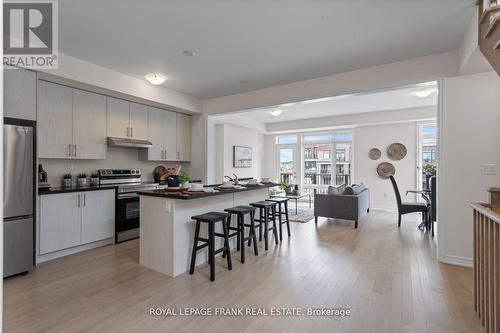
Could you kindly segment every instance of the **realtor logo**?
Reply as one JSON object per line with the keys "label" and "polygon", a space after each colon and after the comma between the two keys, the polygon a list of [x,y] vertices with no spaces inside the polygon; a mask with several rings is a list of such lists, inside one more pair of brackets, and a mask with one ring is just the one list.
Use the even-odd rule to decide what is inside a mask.
{"label": "realtor logo", "polygon": [[57,68],[58,35],[57,22],[57,0],[26,1],[14,0],[7,0],[3,2],[3,29],[4,33],[3,46],[4,53],[3,60],[4,64],[20,67],[29,68]]}

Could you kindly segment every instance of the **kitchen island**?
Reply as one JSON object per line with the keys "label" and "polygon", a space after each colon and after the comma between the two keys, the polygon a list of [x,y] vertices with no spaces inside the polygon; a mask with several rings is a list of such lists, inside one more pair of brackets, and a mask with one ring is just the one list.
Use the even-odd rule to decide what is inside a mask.
{"label": "kitchen island", "polygon": [[[214,192],[184,192],[180,193],[163,190],[142,191],[138,193],[140,197],[140,264],[144,266],[170,276],[175,277],[188,271],[194,235],[195,223],[191,220],[191,216],[206,213],[212,211],[224,212],[224,209],[240,205],[248,205],[253,202],[269,199],[269,188],[279,185],[271,183],[269,184],[250,186],[240,189],[215,190]],[[196,266],[207,261],[207,256],[204,250],[197,255]],[[222,232],[221,223],[217,223],[216,232]],[[217,239],[216,249],[222,246],[222,240]],[[207,235],[207,228],[201,228],[201,235]],[[230,242],[232,248],[236,245],[233,238]]]}

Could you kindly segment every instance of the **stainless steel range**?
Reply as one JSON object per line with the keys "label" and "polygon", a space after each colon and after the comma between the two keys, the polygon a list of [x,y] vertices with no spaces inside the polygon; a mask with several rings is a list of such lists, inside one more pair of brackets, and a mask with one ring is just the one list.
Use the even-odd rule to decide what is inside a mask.
{"label": "stainless steel range", "polygon": [[139,229],[140,223],[139,218],[140,214],[139,207],[139,197],[136,191],[157,189],[160,184],[151,182],[141,182],[141,171],[138,169],[100,169],[99,176],[100,186],[117,186],[115,205],[115,242],[118,243],[139,237]]}

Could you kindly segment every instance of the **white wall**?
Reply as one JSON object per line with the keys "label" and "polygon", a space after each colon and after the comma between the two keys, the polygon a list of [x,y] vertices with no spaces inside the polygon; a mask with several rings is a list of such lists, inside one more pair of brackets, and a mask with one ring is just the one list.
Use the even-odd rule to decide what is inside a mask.
{"label": "white wall", "polygon": [[[216,140],[215,155],[217,161],[215,167],[217,169],[215,183],[221,182],[224,175],[232,176],[233,173],[237,174],[239,178],[248,177],[261,178],[263,166],[264,146],[264,135],[254,130],[230,124],[218,124],[215,129],[216,133]],[[236,145],[251,147],[253,150],[252,154],[253,160],[251,168],[233,168],[233,146]]]}
{"label": "white wall", "polygon": [[[397,206],[393,188],[389,179],[382,179],[376,173],[377,165],[382,162],[390,162],[395,166],[396,170],[395,178],[397,182],[403,200],[410,201],[416,200],[414,196],[405,196],[405,190],[416,189],[417,143],[417,122],[355,127],[354,132],[354,183],[362,182],[370,188],[371,208],[397,211]],[[393,142],[398,142],[403,144],[407,147],[408,152],[405,158],[399,161],[393,161],[388,158],[385,152],[387,147]],[[372,148],[377,148],[382,151],[382,155],[380,159],[376,160],[371,160],[368,156],[368,151]]]}
{"label": "white wall", "polygon": [[[469,206],[470,202],[484,202],[488,201],[487,188],[494,185],[500,185],[500,79],[495,72],[484,73],[443,79],[442,86],[442,113],[440,117],[440,146],[438,188],[438,256],[440,260],[451,263],[471,265],[473,253],[472,224],[472,212]],[[481,167],[483,163],[497,165],[497,175],[481,175]]]}
{"label": "white wall", "polygon": [[[152,173],[154,168],[159,165],[173,166],[180,163],[172,162],[168,163],[162,162],[143,161],[139,160],[139,149],[135,148],[113,147],[108,147],[106,160],[74,160],[52,159],[39,159],[39,164],[42,164],[44,169],[48,174],[48,180],[53,187],[60,187],[63,174],[70,173],[76,176],[78,173],[85,172],[89,178],[91,173],[99,169],[106,169],[139,168],[142,173],[142,177],[143,181],[152,181],[153,177]],[[181,163],[182,167],[188,169],[189,163]]]}

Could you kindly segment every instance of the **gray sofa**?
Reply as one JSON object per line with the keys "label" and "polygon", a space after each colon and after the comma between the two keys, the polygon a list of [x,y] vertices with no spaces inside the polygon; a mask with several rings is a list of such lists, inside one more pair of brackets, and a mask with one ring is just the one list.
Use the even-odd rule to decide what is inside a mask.
{"label": "gray sofa", "polygon": [[361,182],[361,184],[346,188],[345,194],[314,194],[314,207],[315,223],[318,223],[318,217],[324,217],[351,220],[355,222],[355,228],[357,228],[359,219],[366,215],[369,211],[370,205],[370,195],[368,187],[367,189]]}

